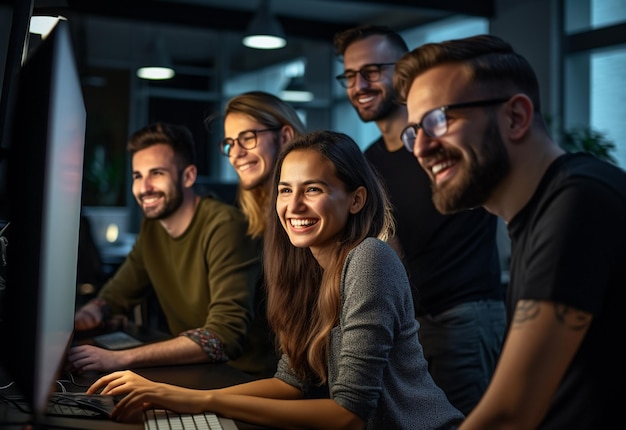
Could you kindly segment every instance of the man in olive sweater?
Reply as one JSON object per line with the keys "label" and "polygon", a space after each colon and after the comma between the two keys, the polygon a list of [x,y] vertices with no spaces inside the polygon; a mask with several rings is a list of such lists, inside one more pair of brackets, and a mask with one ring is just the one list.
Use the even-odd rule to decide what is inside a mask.
{"label": "man in olive sweater", "polygon": [[246,235],[247,222],[243,214],[235,207],[211,198],[198,196],[193,188],[197,174],[193,138],[187,128],[170,124],[156,123],[139,130],[129,138],[128,149],[132,159],[132,191],[145,216],[133,248],[114,276],[105,284],[97,297],[78,310],[75,316],[75,330],[89,330],[102,326],[110,315],[127,313],[153,288],[174,338],[125,350],[113,351],[87,345],[73,347],[68,353],[68,362],[78,371],[105,371],[150,366],[206,362],[213,363],[228,362],[236,368],[257,376],[271,376],[276,368],[277,358],[267,327],[256,322],[260,269],[259,244]]}

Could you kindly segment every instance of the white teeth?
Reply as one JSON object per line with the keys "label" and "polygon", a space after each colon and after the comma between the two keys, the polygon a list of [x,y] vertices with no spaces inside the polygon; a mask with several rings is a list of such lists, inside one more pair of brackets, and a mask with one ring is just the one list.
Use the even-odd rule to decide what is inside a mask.
{"label": "white teeth", "polygon": [[248,170],[252,165],[254,163],[249,163],[242,165],[237,168],[241,171],[243,171]]}
{"label": "white teeth", "polygon": [[370,96],[366,97],[362,97],[357,99],[359,103],[367,103],[373,100],[374,98],[374,96]]}
{"label": "white teeth", "polygon": [[441,171],[448,167],[452,166],[454,164],[453,162],[448,160],[448,161],[443,162],[436,164],[431,167],[431,170],[434,175],[436,175]]}
{"label": "white teeth", "polygon": [[296,227],[300,227],[312,225],[316,223],[317,221],[313,219],[290,219],[290,222],[292,226]]}

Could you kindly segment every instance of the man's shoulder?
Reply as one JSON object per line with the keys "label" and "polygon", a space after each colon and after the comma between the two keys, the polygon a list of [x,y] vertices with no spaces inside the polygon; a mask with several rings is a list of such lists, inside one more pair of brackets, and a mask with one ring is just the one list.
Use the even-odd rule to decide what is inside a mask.
{"label": "man's shoulder", "polygon": [[227,203],[217,198],[210,196],[203,196],[200,201],[197,210],[200,213],[204,212],[214,214],[222,214],[238,218],[244,216],[240,209],[233,205],[234,204]]}
{"label": "man's shoulder", "polygon": [[611,163],[599,159],[589,154],[581,153],[576,153],[567,158],[565,163],[568,173],[573,176],[577,175],[586,177],[603,182],[612,187],[615,187],[623,193],[626,189],[626,171]]}
{"label": "man's shoulder", "polygon": [[247,219],[241,210],[232,204],[226,203],[216,198],[210,197],[202,197],[196,211],[195,218],[199,220],[201,224],[220,224],[231,223],[245,225],[247,226]]}
{"label": "man's shoulder", "polygon": [[368,145],[364,151],[365,156],[371,156],[385,151],[385,147],[383,138],[381,136]]}
{"label": "man's shoulder", "polygon": [[247,233],[248,223],[246,216],[235,206],[211,197],[203,197],[198,206],[196,213],[190,232],[206,237],[212,237],[216,234],[220,235],[227,235],[231,240],[223,241],[222,246],[247,247],[252,245],[255,250],[259,241],[250,237]]}
{"label": "man's shoulder", "polygon": [[618,166],[599,159],[589,154],[580,153],[570,153],[563,155],[555,160],[552,164],[542,180],[542,185],[549,190],[561,189],[564,184],[570,183],[576,183],[578,187],[582,182],[603,189],[611,190],[624,201],[626,201],[626,172]]}

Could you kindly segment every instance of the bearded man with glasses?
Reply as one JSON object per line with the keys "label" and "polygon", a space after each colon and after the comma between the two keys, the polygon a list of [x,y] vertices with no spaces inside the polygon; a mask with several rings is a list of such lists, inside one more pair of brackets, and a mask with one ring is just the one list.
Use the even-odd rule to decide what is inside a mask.
{"label": "bearded man with glasses", "polygon": [[[419,336],[434,380],[444,391],[453,405],[466,414],[478,403],[491,378],[500,353],[505,328],[504,289],[501,280],[500,262],[496,239],[497,219],[482,209],[464,213],[444,215],[436,211],[428,178],[411,153],[405,150],[401,135],[408,122],[406,107],[398,102],[393,85],[395,63],[409,50],[401,36],[387,27],[366,26],[349,29],[336,35],[334,41],[336,53],[343,61],[344,72],[336,77],[362,121],[375,121],[382,135],[366,149],[365,155],[382,177],[395,210],[397,230],[392,244],[402,258],[414,288],[416,317],[420,323]],[[430,127],[430,122],[437,119],[434,114],[425,119],[423,128]]]}
{"label": "bearded man with glasses", "polygon": [[503,40],[491,35],[479,35],[474,37],[424,45],[407,54],[397,63],[394,85],[407,106],[409,123],[401,137],[431,179],[435,205],[443,213],[454,213],[482,207],[502,218],[506,223],[511,242],[510,282],[506,293],[507,333],[498,365],[487,392],[458,429],[605,429],[622,419],[623,397],[605,386],[623,387],[626,382],[624,367],[625,362],[623,305],[626,297],[626,174],[622,169],[584,153],[567,153],[551,138],[541,113],[539,84],[530,63]]}

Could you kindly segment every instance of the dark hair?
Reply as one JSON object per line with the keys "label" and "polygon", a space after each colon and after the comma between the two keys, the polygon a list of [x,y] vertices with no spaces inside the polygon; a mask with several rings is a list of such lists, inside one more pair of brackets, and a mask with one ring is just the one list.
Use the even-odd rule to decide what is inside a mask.
{"label": "dark hair", "polygon": [[509,96],[516,92],[521,92],[528,96],[533,103],[535,112],[540,113],[540,101],[539,86],[534,70],[526,59],[515,51],[511,45],[500,38],[492,35],[479,35],[466,38],[446,41],[439,43],[427,43],[407,53],[395,64],[394,87],[401,102],[406,102],[406,98],[411,85],[417,76],[429,69],[447,63],[465,63],[472,72],[474,83],[479,85],[489,94],[496,97]]}
{"label": "dark hair", "polygon": [[344,185],[348,193],[362,186],[367,190],[366,202],[360,212],[350,215],[338,242],[331,265],[323,270],[308,248],[298,248],[292,245],[275,210],[272,211],[264,238],[264,267],[268,292],[268,318],[278,340],[281,351],[289,357],[291,366],[299,377],[307,381],[325,382],[327,375],[327,357],[329,333],[338,321],[340,309],[340,282],[343,265],[349,251],[367,237],[378,237],[384,240],[393,235],[393,219],[391,207],[382,183],[358,146],[350,137],[342,133],[327,131],[316,131],[295,138],[283,148],[278,158],[273,175],[271,201],[276,202],[282,166],[286,156],[293,151],[315,151],[331,162],[334,167],[334,172]]}
{"label": "dark hair", "polygon": [[157,122],[146,126],[132,134],[129,139],[127,145],[127,151],[132,155],[141,150],[157,144],[164,144],[168,145],[173,149],[178,167],[182,169],[189,165],[195,164],[195,149],[194,140],[191,132],[186,126],[171,124],[161,122]]}
{"label": "dark hair", "polygon": [[377,35],[381,35],[386,37],[392,46],[396,48],[400,53],[404,53],[408,51],[407,45],[403,38],[396,32],[389,27],[376,25],[364,25],[356,27],[334,34],[334,42],[335,54],[340,57],[342,57],[349,46],[353,43],[371,36]]}

